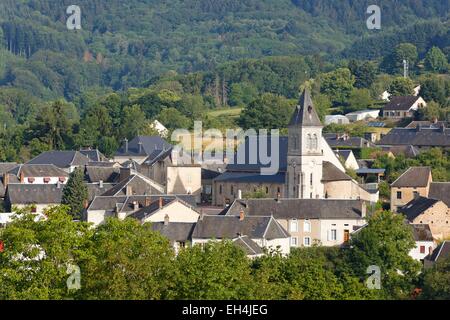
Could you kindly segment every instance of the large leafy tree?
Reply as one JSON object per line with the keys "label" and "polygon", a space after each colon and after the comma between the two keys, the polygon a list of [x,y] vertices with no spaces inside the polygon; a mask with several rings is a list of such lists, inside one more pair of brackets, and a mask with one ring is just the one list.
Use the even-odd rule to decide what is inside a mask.
{"label": "large leafy tree", "polygon": [[321,93],[326,94],[332,101],[334,105],[342,105],[346,103],[353,89],[353,86],[355,82],[355,77],[352,75],[350,70],[346,68],[340,68],[333,71],[322,75],[321,80]]}
{"label": "large leafy tree", "polygon": [[82,214],[88,199],[88,190],[86,185],[83,180],[84,180],[84,174],[82,168],[77,168],[71,173],[68,181],[63,190],[62,203],[66,205],[70,208],[70,211],[74,218],[79,219],[82,217]]}
{"label": "large leafy tree", "polygon": [[448,68],[448,63],[447,58],[443,52],[437,47],[433,46],[428,52],[425,58],[425,67],[429,70],[433,72],[445,72]]}
{"label": "large leafy tree", "polygon": [[411,291],[414,282],[417,278],[420,267],[419,263],[412,258],[409,254],[410,250],[416,246],[413,238],[412,229],[405,223],[403,215],[393,213],[389,211],[378,210],[373,215],[368,218],[368,224],[351,239],[351,251],[349,251],[350,262],[356,273],[362,278],[368,277],[367,273],[367,268],[371,266],[376,266],[380,268],[381,272],[381,289],[385,297],[398,298],[406,298]]}
{"label": "large leafy tree", "polygon": [[447,260],[441,261],[425,272],[424,277],[423,290],[423,294],[422,298],[426,299],[439,300],[450,300],[450,259],[445,259]]}
{"label": "large leafy tree", "polygon": [[398,77],[393,80],[388,89],[388,92],[393,96],[405,96],[412,95],[414,90],[414,82],[409,78]]}

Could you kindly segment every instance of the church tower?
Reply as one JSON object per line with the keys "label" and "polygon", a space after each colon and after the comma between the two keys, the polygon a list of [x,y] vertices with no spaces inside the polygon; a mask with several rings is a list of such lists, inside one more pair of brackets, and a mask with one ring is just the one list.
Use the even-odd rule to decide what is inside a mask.
{"label": "church tower", "polygon": [[289,198],[309,199],[324,198],[324,185],[322,184],[323,152],[321,143],[323,126],[314,108],[309,90],[306,88],[300,98],[299,103],[295,110],[288,127],[288,146],[286,184],[286,196]]}

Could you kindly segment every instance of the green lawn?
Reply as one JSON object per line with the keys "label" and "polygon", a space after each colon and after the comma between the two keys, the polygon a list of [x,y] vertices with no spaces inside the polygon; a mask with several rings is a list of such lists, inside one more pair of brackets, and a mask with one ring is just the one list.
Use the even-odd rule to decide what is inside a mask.
{"label": "green lawn", "polygon": [[220,109],[215,109],[208,112],[208,116],[209,115],[212,117],[220,117],[218,116],[227,117],[238,117],[242,111],[244,109],[242,108],[222,108]]}

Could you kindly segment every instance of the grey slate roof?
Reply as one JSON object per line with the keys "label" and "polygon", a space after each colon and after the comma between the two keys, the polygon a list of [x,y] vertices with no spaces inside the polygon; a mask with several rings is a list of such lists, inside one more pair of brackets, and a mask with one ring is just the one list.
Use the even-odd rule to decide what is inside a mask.
{"label": "grey slate roof", "polygon": [[411,145],[419,147],[441,147],[450,148],[450,128],[444,128],[446,129],[441,128],[437,129],[433,128],[411,129],[407,128],[394,128],[378,142],[378,145],[384,146],[393,145]]}
{"label": "grey slate roof", "polygon": [[395,146],[391,146],[385,147],[384,146],[383,151],[391,152],[394,156],[403,155],[409,158],[413,158],[417,156],[420,152],[415,146],[409,145],[397,145]]}
{"label": "grey slate roof", "polygon": [[262,255],[264,252],[262,248],[255,242],[247,236],[240,236],[235,239],[233,239],[233,243],[238,247],[242,249],[243,249],[247,256],[255,256]]}
{"label": "grey slate roof", "polygon": [[275,175],[262,175],[258,173],[233,172],[232,172],[225,172],[213,180],[219,182],[224,182],[247,183],[264,183],[285,184],[285,172],[279,173]]}
{"label": "grey slate roof", "polygon": [[342,150],[336,150],[336,152],[337,156],[341,156],[344,160],[348,160],[348,159],[351,155],[352,153],[353,155],[353,151],[351,150],[344,150],[340,149]]}
{"label": "grey slate roof", "polygon": [[19,165],[16,163],[0,163],[0,175],[3,175],[8,172],[12,170]]}
{"label": "grey slate roof", "polygon": [[190,240],[193,231],[195,227],[196,223],[191,223],[169,222],[166,226],[164,222],[155,222],[151,224],[152,230],[159,232],[168,239],[172,242],[185,242]]}
{"label": "grey slate roof", "polygon": [[227,239],[232,240],[239,236],[246,235],[253,239],[265,239],[270,240],[290,237],[289,233],[272,217],[268,216],[246,216],[242,222],[238,216],[215,216],[203,216],[197,223],[194,229],[192,236],[193,239]]}
{"label": "grey slate roof", "polygon": [[98,183],[87,183],[88,193],[88,200],[91,201],[97,196],[99,196],[101,195],[113,187],[113,184],[107,183],[103,183],[103,186],[102,186]]}
{"label": "grey slate roof", "polygon": [[375,146],[373,143],[364,138],[360,137],[345,137],[345,138],[337,134],[333,133],[325,133],[324,136],[326,140],[330,147],[334,148],[335,147],[356,148],[371,147]]}
{"label": "grey slate roof", "polygon": [[213,180],[213,179],[218,177],[221,173],[217,171],[206,169],[202,168],[201,171],[201,179],[204,180]]}
{"label": "grey slate roof", "polygon": [[120,170],[119,168],[107,167],[101,167],[87,166],[85,169],[85,174],[86,180],[90,182],[91,183],[99,182],[101,181],[109,183],[117,183],[119,179],[120,175]]}
{"label": "grey slate roof", "polygon": [[172,151],[172,147],[169,148],[165,150],[157,149],[156,149],[153,151],[143,163],[147,165],[151,166],[156,163],[156,162],[161,161],[170,156],[171,156]]}
{"label": "grey slate roof", "polygon": [[132,189],[132,195],[142,195],[161,194],[161,192],[148,183],[146,180],[135,174],[132,175],[115,185],[110,189],[103,194],[103,196],[111,196],[126,195],[126,189],[129,185]]}
{"label": "grey slate roof", "polygon": [[90,159],[91,162],[101,162],[106,160],[107,159],[99,150],[95,149],[83,149],[79,151],[81,153]]}
{"label": "grey slate roof", "polygon": [[48,151],[42,153],[33,159],[26,164],[53,164],[60,168],[68,168],[71,166],[84,166],[90,161],[89,158],[82,154],[78,151]]}
{"label": "grey slate roof", "polygon": [[439,262],[448,259],[450,256],[450,241],[446,240],[440,244],[427,259],[433,262]]}
{"label": "grey slate roof", "polygon": [[362,211],[363,201],[359,200],[343,200],[321,199],[282,199],[278,200],[274,199],[250,199],[248,200],[235,200],[226,213],[227,216],[239,216],[241,210],[243,210],[247,216],[272,216],[277,219],[362,219]]}
{"label": "grey slate roof", "polygon": [[143,220],[151,216],[155,213],[169,204],[170,204],[176,200],[176,198],[162,198],[161,196],[162,202],[162,207],[160,207],[160,205],[159,201],[156,201],[152,202],[149,206],[144,207],[132,213],[129,217],[134,218],[139,220]]}
{"label": "grey slate roof", "polygon": [[432,121],[413,121],[405,128],[417,128],[418,126],[425,127],[439,128],[443,126],[442,125],[448,126],[448,122],[444,121],[430,122]]}
{"label": "grey slate roof", "polygon": [[431,173],[431,167],[410,167],[391,184],[392,187],[423,187],[427,186],[429,177]]}
{"label": "grey slate roof", "polygon": [[51,185],[43,184],[45,185],[29,184],[9,184],[7,188],[6,195],[9,203],[13,205],[22,204],[26,205],[31,204],[57,204],[61,203],[63,187],[58,188],[56,185]]}
{"label": "grey slate roof", "polygon": [[10,172],[19,177],[23,173],[25,177],[63,177],[67,178],[69,175],[67,172],[56,166],[52,164],[44,164],[40,165],[28,164],[24,164],[15,168]]}
{"label": "grey slate roof", "polygon": [[322,181],[326,182],[329,181],[348,181],[352,180],[352,178],[340,170],[330,162],[324,161],[323,164]]}
{"label": "grey slate roof", "polygon": [[290,121],[289,126],[298,126],[317,127],[321,127],[323,126],[317,114],[312,101],[309,89],[305,89],[300,97],[299,102],[292,116]]}
{"label": "grey slate roof", "polygon": [[425,211],[434,205],[439,202],[439,200],[427,198],[425,197],[419,197],[415,199],[414,199],[408,203],[404,206],[398,209],[398,212],[404,214],[409,221],[411,221],[411,222]]}
{"label": "grey slate roof", "polygon": [[430,228],[428,224],[410,224],[411,227],[413,231],[413,234],[415,241],[434,241],[433,236]]}
{"label": "grey slate roof", "polygon": [[[125,145],[122,145],[116,153],[115,156],[135,156],[139,155],[144,156],[150,156],[154,150],[167,150],[172,148],[172,146],[159,136],[138,136],[128,142],[128,153],[125,149]],[[142,152],[139,152],[139,143],[143,144],[142,145]]]}
{"label": "grey slate roof", "polygon": [[390,102],[386,104],[383,110],[388,111],[395,111],[399,110],[404,111],[408,111],[411,107],[420,97],[418,96],[395,96],[390,98]]}
{"label": "grey slate roof", "polygon": [[450,206],[450,182],[433,182],[430,184],[430,188],[428,197],[430,198],[437,199],[443,201],[449,208]]}

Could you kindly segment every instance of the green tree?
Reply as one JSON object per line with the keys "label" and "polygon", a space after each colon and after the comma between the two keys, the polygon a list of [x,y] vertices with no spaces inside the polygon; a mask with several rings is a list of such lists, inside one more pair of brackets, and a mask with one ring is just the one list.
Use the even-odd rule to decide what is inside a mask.
{"label": "green tree", "polygon": [[435,300],[450,300],[450,259],[448,259],[439,262],[431,268],[427,270],[424,275],[423,286],[423,290],[421,298]]}
{"label": "green tree", "polygon": [[145,114],[141,109],[139,105],[131,105],[133,106],[128,106],[124,108],[123,112],[123,116],[121,126],[121,136],[126,138],[130,140],[140,134],[140,130],[144,128],[146,122],[146,118]]}
{"label": "green tree", "polygon": [[84,174],[82,168],[77,168],[71,173],[68,181],[63,190],[62,200],[62,204],[66,205],[70,208],[70,212],[75,219],[79,219],[81,218],[87,202],[88,198],[88,190],[86,185],[83,180],[84,180]]}
{"label": "green tree", "polygon": [[409,69],[414,72],[418,59],[418,53],[417,48],[414,44],[408,43],[400,43],[395,49],[393,53],[385,57],[382,63],[382,68],[386,71],[391,74],[403,74],[403,61],[407,60],[409,64]]}
{"label": "green tree", "polygon": [[414,91],[414,83],[411,79],[407,78],[399,77],[393,80],[388,89],[388,92],[393,96],[405,96],[412,95]]}
{"label": "green tree", "polygon": [[170,130],[181,129],[187,129],[191,127],[191,120],[182,113],[176,109],[174,108],[164,108],[161,112],[158,117],[158,120],[163,124]]}
{"label": "green tree", "polygon": [[442,106],[450,106],[450,80],[445,80],[436,76],[427,77],[422,83],[420,91],[420,95],[426,102],[434,101],[438,103]]}
{"label": "green tree", "polygon": [[447,57],[444,54],[439,48],[434,46],[428,52],[425,58],[425,66],[427,70],[434,72],[443,72],[447,71],[448,67]]}
{"label": "green tree", "polygon": [[326,94],[332,101],[334,105],[342,105],[346,104],[349,97],[352,91],[355,80],[349,69],[345,68],[340,68],[336,70],[322,75],[321,80],[321,93]]}
{"label": "green tree", "polygon": [[370,92],[368,89],[353,89],[348,99],[348,103],[349,107],[345,108],[345,112],[350,112],[367,109],[368,107],[372,105],[372,100]]}
{"label": "green tree", "polygon": [[355,82],[354,86],[359,89],[364,88],[370,88],[374,82],[376,77],[376,69],[373,63],[369,62],[364,62],[360,63],[355,60],[351,60],[349,64],[349,68],[354,76],[355,78]]}
{"label": "green tree", "polygon": [[367,278],[366,270],[370,266],[378,266],[381,271],[381,289],[385,297],[398,298],[403,298],[407,297],[413,288],[413,284],[417,277],[420,267],[419,263],[409,256],[409,251],[415,247],[412,230],[405,222],[403,216],[387,211],[380,210],[372,214],[368,219],[368,225],[351,238],[351,251],[349,251],[350,262],[357,274],[362,278]]}

